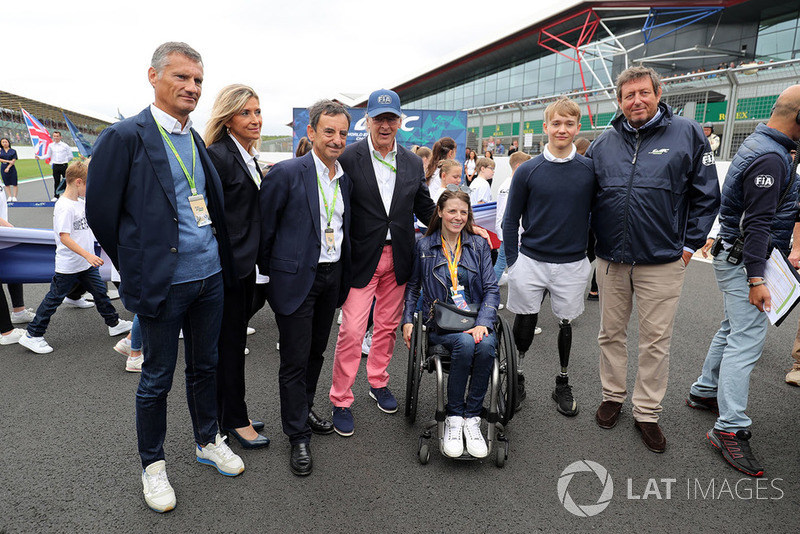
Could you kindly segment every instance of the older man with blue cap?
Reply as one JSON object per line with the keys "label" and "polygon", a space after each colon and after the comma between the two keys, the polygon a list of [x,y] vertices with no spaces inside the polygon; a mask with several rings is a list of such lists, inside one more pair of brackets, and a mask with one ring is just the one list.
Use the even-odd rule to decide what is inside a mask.
{"label": "older man with blue cap", "polygon": [[354,419],[350,408],[354,400],[352,389],[361,360],[361,344],[366,330],[372,302],[375,298],[373,339],[366,366],[369,384],[369,396],[376,401],[379,409],[390,414],[397,411],[398,404],[388,387],[389,377],[387,369],[391,360],[402,310],[405,285],[411,274],[415,238],[414,216],[423,221],[429,221],[435,208],[426,185],[422,159],[397,143],[396,136],[402,122],[400,99],[395,91],[380,89],[369,95],[366,117],[367,135],[365,139],[347,147],[338,161],[352,181],[351,210],[352,281],[349,295],[342,308],[343,321],[337,339],[330,396],[333,407],[334,430],[344,437],[354,433]]}

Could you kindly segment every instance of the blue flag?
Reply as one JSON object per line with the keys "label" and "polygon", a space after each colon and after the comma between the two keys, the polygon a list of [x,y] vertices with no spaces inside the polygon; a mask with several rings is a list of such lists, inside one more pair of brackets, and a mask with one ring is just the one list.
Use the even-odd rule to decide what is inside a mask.
{"label": "blue flag", "polygon": [[70,121],[66,115],[62,113],[71,135],[76,144],[77,149],[83,157],[91,157],[92,152],[92,148],[83,135],[74,124]]}

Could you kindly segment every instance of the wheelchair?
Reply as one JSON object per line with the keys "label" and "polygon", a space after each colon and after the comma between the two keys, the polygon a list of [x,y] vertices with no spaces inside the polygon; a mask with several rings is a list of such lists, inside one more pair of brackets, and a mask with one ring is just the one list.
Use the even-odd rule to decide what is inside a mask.
{"label": "wheelchair", "polygon": [[[517,390],[517,355],[514,344],[512,330],[505,319],[498,316],[494,331],[496,338],[496,355],[488,389],[481,418],[488,422],[487,442],[488,450],[487,458],[494,456],[496,467],[503,467],[508,457],[509,444],[505,434],[505,428],[514,415]],[[440,451],[442,450],[446,412],[445,407],[445,389],[444,374],[449,372],[450,354],[446,348],[440,345],[429,345],[427,333],[423,329],[423,318],[421,313],[415,319],[410,344],[407,373],[405,411],[405,415],[409,423],[413,424],[416,420],[418,408],[420,383],[424,373],[435,373],[436,379],[437,403],[434,419],[426,424],[425,429],[418,440],[418,459],[422,465],[429,463],[431,451],[429,440],[432,436],[432,429],[436,428]],[[476,459],[465,452],[459,459],[466,460]]]}

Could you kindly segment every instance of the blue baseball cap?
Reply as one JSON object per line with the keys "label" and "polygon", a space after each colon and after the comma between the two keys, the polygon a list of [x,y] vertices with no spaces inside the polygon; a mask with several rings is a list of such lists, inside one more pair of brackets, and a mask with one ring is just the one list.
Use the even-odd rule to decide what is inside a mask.
{"label": "blue baseball cap", "polygon": [[399,96],[393,90],[379,89],[370,94],[367,107],[367,115],[372,118],[385,113],[390,113],[401,117],[400,101]]}

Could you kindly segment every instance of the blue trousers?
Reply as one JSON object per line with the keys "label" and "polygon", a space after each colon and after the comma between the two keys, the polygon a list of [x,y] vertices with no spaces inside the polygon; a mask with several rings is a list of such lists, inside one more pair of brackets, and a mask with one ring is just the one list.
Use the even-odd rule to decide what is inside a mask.
{"label": "blue trousers", "polygon": [[446,409],[447,415],[462,416],[466,418],[480,416],[492,371],[495,354],[496,339],[494,333],[490,333],[477,344],[471,334],[463,333],[438,333],[432,330],[429,335],[429,340],[431,345],[441,344],[451,352],[451,361],[450,370],[447,386],[447,402]]}
{"label": "blue trousers", "polygon": [[222,274],[218,273],[205,279],[172,285],[158,315],[154,317],[139,316],[145,357],[136,397],[136,422],[139,452],[143,467],[164,459],[163,445],[166,433],[167,397],[171,388],[177,361],[179,333],[183,328],[185,348],[185,376],[187,400],[196,443],[203,446],[214,441],[217,433],[216,372],[218,357],[217,349],[223,308],[223,289]]}

